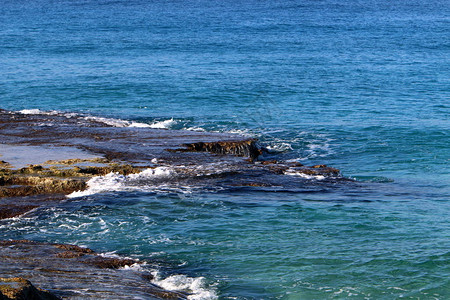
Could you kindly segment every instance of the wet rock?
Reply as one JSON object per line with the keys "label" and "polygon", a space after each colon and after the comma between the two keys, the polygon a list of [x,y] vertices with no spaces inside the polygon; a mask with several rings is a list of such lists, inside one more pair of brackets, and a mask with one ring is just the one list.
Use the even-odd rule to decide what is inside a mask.
{"label": "wet rock", "polygon": [[16,277],[14,278],[0,278],[0,299],[11,300],[53,300],[62,299],[47,291],[37,288],[31,284],[31,282],[23,278]]}
{"label": "wet rock", "polygon": [[[69,194],[76,191],[81,191],[87,188],[86,182],[94,176],[105,175],[109,173],[114,172],[124,175],[141,172],[144,167],[136,167],[126,164],[111,163],[103,159],[98,159],[97,162],[101,161],[103,165],[99,166],[85,166],[81,167],[77,166],[61,168],[54,166],[31,165],[20,169],[0,169],[0,198],[14,198],[27,197],[39,195],[46,195],[49,199],[58,194]],[[42,198],[35,198],[33,202],[22,205],[18,205],[14,203],[7,204],[3,203],[0,206],[0,219],[16,217],[42,205]],[[69,164],[72,165],[80,162],[80,160],[74,159],[61,162],[52,162],[59,165]]]}
{"label": "wet rock", "polygon": [[[77,299],[130,299],[134,298],[145,299],[186,299],[188,294],[181,292],[164,290],[150,282],[154,279],[148,271],[135,271],[131,269],[124,270],[123,267],[142,263],[144,262],[128,258],[114,257],[105,257],[96,253],[91,249],[73,245],[48,243],[26,240],[9,240],[0,242],[0,274],[5,277],[21,277],[26,287],[29,281],[38,286],[50,290],[56,296],[69,299],[73,297]],[[6,298],[7,299],[59,299],[57,298],[16,298]],[[82,290],[81,294],[73,292]]]}
{"label": "wet rock", "polygon": [[151,274],[142,274],[141,277],[146,280],[149,281],[151,281],[155,279],[155,276]]}
{"label": "wet rock", "polygon": [[13,205],[7,205],[3,204],[1,205],[0,206],[0,220],[10,218],[17,217],[24,214],[37,207],[39,206],[37,205],[17,205],[11,204]]}
{"label": "wet rock", "polygon": [[137,260],[122,258],[113,258],[97,256],[93,258],[85,261],[84,263],[89,264],[95,266],[99,268],[116,269],[122,268],[126,266],[129,266],[134,264],[139,263]]}
{"label": "wet rock", "polygon": [[263,165],[268,165],[277,164],[277,160],[268,160],[266,161],[261,161],[260,163]]}
{"label": "wet rock", "polygon": [[6,186],[0,186],[0,197],[14,197],[35,195],[42,194],[54,194],[61,193],[68,194],[75,191],[86,189],[86,183],[84,180],[76,179],[57,179],[41,177],[27,177],[13,176],[4,181]]}
{"label": "wet rock", "polygon": [[91,254],[95,253],[94,251],[88,248],[81,247],[76,245],[66,244],[53,244],[56,248],[73,252],[78,253]]}
{"label": "wet rock", "polygon": [[328,166],[324,165],[315,165],[310,168],[316,168],[314,169],[321,168],[325,168]]}
{"label": "wet rock", "polygon": [[293,171],[307,175],[320,175],[337,176],[340,174],[340,170],[339,170],[335,168],[327,167],[324,165],[320,166],[306,167],[305,166],[301,167],[297,167],[291,168],[288,170]]}
{"label": "wet rock", "polygon": [[[63,148],[62,152],[75,148],[87,151],[96,158],[71,158],[60,161],[51,160],[42,165],[37,164],[29,165],[18,170],[0,166],[0,197],[18,198],[28,196],[66,194],[87,189],[86,182],[92,177],[105,175],[112,172],[127,175],[139,172],[146,168],[167,167],[173,173],[162,180],[168,180],[168,184],[228,188],[240,185],[260,187],[264,190],[268,185],[282,191],[285,187],[291,190],[311,182],[300,176],[284,176],[301,174],[331,176],[335,182],[340,177],[339,170],[322,165],[308,167],[298,162],[287,162],[273,159],[258,161],[265,150],[257,144],[255,139],[230,134],[152,129],[153,128],[118,128],[81,116],[67,116],[63,114],[41,115],[24,115],[19,113],[0,111],[0,142],[12,144],[16,147],[31,147],[43,155],[55,148]],[[4,216],[13,215],[12,210],[5,206]],[[53,126],[44,128],[38,124],[51,122]],[[27,205],[41,205],[38,203],[27,203]],[[321,178],[322,185],[327,182]]]}
{"label": "wet rock", "polygon": [[242,182],[244,183],[235,184],[235,186],[241,186],[258,187],[266,187],[271,186],[270,184],[261,182]]}
{"label": "wet rock", "polygon": [[226,141],[210,142],[200,142],[183,144],[184,148],[179,148],[172,151],[187,152],[207,152],[224,155],[229,154],[239,156],[248,157],[252,159],[256,159],[262,154],[261,149],[257,147],[255,139],[249,139],[245,140]]}

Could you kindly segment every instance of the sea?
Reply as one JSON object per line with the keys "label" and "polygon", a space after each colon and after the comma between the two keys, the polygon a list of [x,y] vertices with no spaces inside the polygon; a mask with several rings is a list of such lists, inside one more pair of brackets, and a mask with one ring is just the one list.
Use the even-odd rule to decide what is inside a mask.
{"label": "sea", "polygon": [[306,165],[324,164],[336,168],[354,184],[321,185],[321,178],[304,178],[311,189],[193,188],[186,186],[163,189],[144,187],[130,190],[113,188],[75,198],[25,216],[0,222],[0,238],[77,244],[108,254],[120,255],[155,262],[159,284],[165,288],[191,291],[191,299],[450,299],[450,2],[443,0],[154,0],[8,0],[0,4],[0,108],[25,113],[64,113],[103,118],[120,127],[137,123],[165,129],[231,133],[257,138],[277,160],[299,162]]}

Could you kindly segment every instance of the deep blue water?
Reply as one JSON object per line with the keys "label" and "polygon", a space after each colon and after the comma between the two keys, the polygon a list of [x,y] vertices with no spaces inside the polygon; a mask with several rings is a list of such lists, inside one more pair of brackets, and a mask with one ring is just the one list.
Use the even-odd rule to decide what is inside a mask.
{"label": "deep blue water", "polygon": [[0,7],[0,108],[12,110],[33,109],[77,112],[149,123],[173,119],[172,129],[199,129],[250,134],[280,152],[277,158],[297,160],[308,165],[323,163],[341,169],[343,175],[358,180],[359,184],[309,193],[272,193],[248,190],[184,193],[139,192],[98,194],[64,204],[13,224],[1,221],[1,237],[76,243],[101,251],[159,260],[170,272],[204,278],[221,299],[321,299],[328,298],[391,299],[395,298],[444,299],[450,297],[450,186],[450,37],[450,3],[446,1],[331,1],[143,1],[4,1]]}

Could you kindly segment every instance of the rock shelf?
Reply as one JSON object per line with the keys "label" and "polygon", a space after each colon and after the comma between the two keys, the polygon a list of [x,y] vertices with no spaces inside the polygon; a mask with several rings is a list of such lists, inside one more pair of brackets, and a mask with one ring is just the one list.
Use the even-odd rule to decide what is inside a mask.
{"label": "rock shelf", "polygon": [[[321,165],[308,167],[296,162],[286,162],[265,158],[266,152],[255,139],[229,134],[128,127],[113,127],[94,118],[75,114],[51,113],[23,114],[0,109],[0,219],[4,220],[25,215],[31,211],[65,200],[68,194],[89,188],[88,181],[94,177],[114,173],[125,176],[159,168],[170,169],[172,175],[162,179],[174,185],[251,189],[258,191],[272,191],[309,190],[318,184],[311,179],[321,179],[321,185],[345,180],[337,169]],[[141,263],[132,259],[103,257],[88,249],[77,246],[24,241],[0,241],[0,275],[0,299],[129,299],[130,295],[147,299],[186,299],[187,294],[164,290],[151,283],[152,274],[124,271],[123,267]],[[37,289],[33,284],[45,290]]]}
{"label": "rock shelf", "polygon": [[[145,262],[127,258],[101,256],[90,249],[74,245],[45,243],[25,240],[14,240],[12,241],[0,241],[0,273],[5,278],[0,278],[0,299],[70,299],[130,299],[130,297],[138,297],[148,299],[186,299],[188,294],[164,290],[148,281],[153,278],[150,272],[127,270],[122,268],[129,266],[144,264]],[[37,289],[34,285],[44,289]]]}

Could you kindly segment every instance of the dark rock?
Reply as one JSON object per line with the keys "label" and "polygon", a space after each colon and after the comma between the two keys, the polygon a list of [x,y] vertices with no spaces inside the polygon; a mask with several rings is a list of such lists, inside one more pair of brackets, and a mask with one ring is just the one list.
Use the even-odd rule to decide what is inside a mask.
{"label": "dark rock", "polygon": [[0,204],[0,219],[4,219],[16,217],[26,213],[27,212],[39,206],[35,205],[6,205],[2,204],[1,206]]}
{"label": "dark rock", "polygon": [[239,156],[248,157],[252,159],[257,159],[262,153],[261,149],[257,147],[255,139],[249,139],[245,140],[226,141],[210,142],[199,142],[182,144],[185,148],[176,149],[172,151],[189,152],[208,152],[212,153],[225,155],[229,154]]}
{"label": "dark rock", "polygon": [[124,258],[112,258],[99,256],[95,256],[94,258],[87,260],[84,261],[84,263],[89,264],[95,266],[99,268],[116,269],[122,268],[123,267],[132,265],[139,262],[136,260]]}
{"label": "dark rock", "polygon": [[88,248],[81,247],[76,245],[66,244],[54,244],[54,245],[56,248],[65,250],[78,253],[82,253],[87,254],[85,253],[91,254],[95,253],[94,251]]}
{"label": "dark rock", "polygon": [[0,278],[0,299],[15,300],[53,300],[62,299],[47,291],[34,287],[29,280],[23,279],[25,278],[16,277],[14,278]]}
{"label": "dark rock", "polygon": [[142,274],[141,277],[146,280],[149,281],[151,281],[155,279],[155,278],[156,277],[151,274]]}
{"label": "dark rock", "polygon": [[[188,294],[181,292],[167,291],[150,282],[154,279],[148,271],[120,270],[122,267],[142,262],[133,259],[116,257],[112,258],[99,255],[90,249],[73,245],[47,243],[27,240],[12,240],[8,241],[0,241],[0,273],[4,277],[21,277],[31,281],[38,286],[52,291],[54,295],[70,299],[72,294],[76,299],[131,299],[135,298],[144,299],[186,299]],[[17,298],[3,298],[6,299],[59,299],[57,298]],[[72,293],[79,290],[83,292],[82,296]],[[0,288],[3,286],[0,281]],[[27,281],[23,281],[27,286]]]}
{"label": "dark rock", "polygon": [[[277,160],[256,161],[265,150],[257,144],[255,139],[230,134],[152,129],[153,128],[118,128],[90,120],[82,116],[72,116],[68,119],[64,114],[44,115],[25,115],[13,112],[0,111],[0,141],[18,147],[25,147],[44,148],[43,155],[51,148],[68,147],[86,150],[107,158],[83,159],[73,158],[60,161],[46,161],[52,166],[35,164],[16,170],[4,164],[0,165],[0,198],[20,199],[27,196],[30,200],[22,205],[12,203],[0,208],[0,219],[20,215],[28,210],[42,205],[42,198],[31,198],[40,195],[50,198],[86,189],[88,179],[114,172],[125,175],[139,172],[146,168],[157,167],[167,167],[173,170],[173,175],[158,179],[176,184],[231,187],[237,186],[274,187],[279,190],[290,189],[309,183],[299,176],[286,176],[284,174],[331,175],[334,181],[339,180],[339,170],[322,165],[309,167],[297,162],[285,162]],[[51,122],[53,126],[43,128],[39,124]],[[66,253],[61,255],[68,257],[75,255]],[[85,165],[89,163],[96,165]]]}

